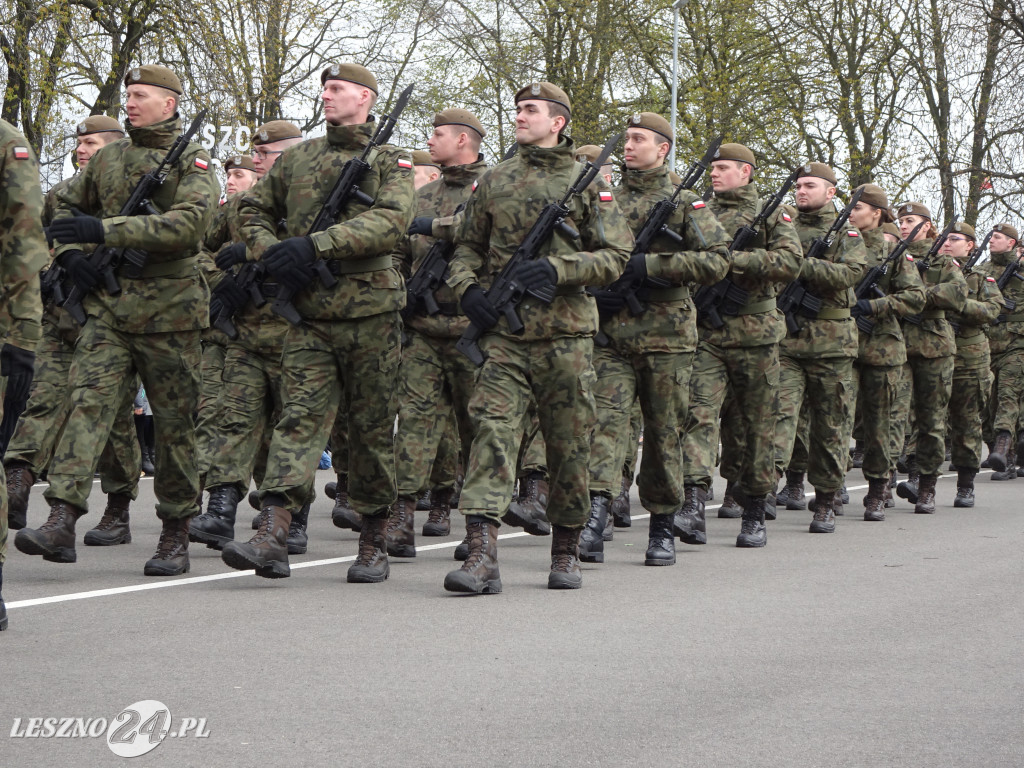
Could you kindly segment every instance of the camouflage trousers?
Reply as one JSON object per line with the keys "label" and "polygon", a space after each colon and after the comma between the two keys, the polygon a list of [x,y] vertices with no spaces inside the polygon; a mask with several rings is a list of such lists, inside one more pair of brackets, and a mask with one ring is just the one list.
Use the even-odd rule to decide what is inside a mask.
{"label": "camouflage trousers", "polygon": [[632,483],[635,477],[640,445],[640,439],[643,432],[643,417],[639,402],[635,400],[630,410],[630,421],[628,441],[626,444],[625,457],[622,469],[623,478]]}
{"label": "camouflage trousers", "polygon": [[[37,347],[32,388],[27,406],[19,420],[4,457],[5,465],[16,461],[26,463],[38,479],[47,469],[69,413],[71,390],[69,376],[78,330],[61,329],[48,315],[44,315],[43,335]],[[141,456],[132,413],[132,405],[139,385],[136,378],[125,391],[116,413],[110,436],[103,448],[98,467],[103,492],[107,494],[125,494],[137,499]]]}
{"label": "camouflage trousers", "polygon": [[431,466],[429,481],[429,488],[436,491],[454,489],[457,478],[463,474],[462,443],[458,436],[458,427],[453,408],[449,408],[443,419],[443,428],[441,432],[437,450]]}
{"label": "camouflage trousers", "polygon": [[718,449],[720,416],[729,390],[731,389],[735,410],[730,439],[744,445],[736,460],[738,467],[734,479],[750,496],[761,496],[772,492],[776,487],[774,437],[776,402],[780,379],[780,364],[777,344],[725,349],[701,340],[696,353],[690,384],[689,413],[685,426],[686,484],[699,486],[705,489],[710,487]]}
{"label": "camouflage trousers", "polygon": [[843,484],[848,458],[848,448],[852,426],[852,412],[855,406],[853,386],[853,358],[795,358],[782,354],[780,360],[779,406],[775,440],[775,459],[777,468],[792,467],[791,459],[797,438],[800,412],[804,402],[808,408],[808,480],[816,490],[824,492],[837,491]]}
{"label": "camouflage trousers", "polygon": [[908,420],[912,418],[914,425],[910,438],[908,452],[916,456],[917,467],[922,475],[938,474],[945,457],[945,443],[946,417],[952,389],[954,359],[952,355],[935,358],[910,357],[904,367],[904,382],[910,393],[909,399],[904,392],[903,401],[910,401],[906,408]]}
{"label": "camouflage trousers", "polygon": [[992,369],[995,383],[992,389],[992,401],[989,410],[992,415],[992,439],[997,431],[1009,431],[1012,435],[1016,434],[1018,427],[1024,419],[1024,348],[1002,353],[996,358]]}
{"label": "camouflage trousers", "polygon": [[800,472],[808,472],[808,460],[810,420],[810,407],[806,400],[801,404],[793,448],[788,465],[777,469],[780,474],[784,470]]}
{"label": "camouflage trousers", "polygon": [[[902,441],[902,426],[894,423],[897,397],[903,374],[903,366],[876,366],[854,362],[854,375],[856,414],[860,424],[860,440],[864,446],[863,474],[866,479],[888,479],[895,464]],[[900,447],[894,444],[895,434],[900,434]]]}
{"label": "camouflage trousers", "polygon": [[617,496],[621,487],[622,471],[629,450],[630,422],[634,402],[639,402],[644,424],[644,446],[637,481],[641,505],[654,514],[671,514],[680,507],[683,497],[684,459],[682,432],[686,420],[689,386],[694,352],[648,352],[616,346],[614,342],[609,348],[594,347],[594,366],[597,379],[594,394],[597,416],[591,447],[589,491],[611,498]]}
{"label": "camouflage trousers", "polygon": [[537,413],[536,403],[531,403],[524,420],[523,433],[517,460],[517,478],[525,478],[534,473],[542,474],[547,478],[548,472],[546,454],[546,446]]}
{"label": "camouflage trousers", "polygon": [[222,379],[226,353],[226,346],[216,341],[204,340],[201,345],[203,350],[200,393],[196,432],[197,462],[201,485],[205,485],[206,479],[213,461],[213,447],[212,442],[221,428],[218,422],[223,414],[221,401]]}
{"label": "camouflage trousers", "polygon": [[[478,368],[455,348],[456,339],[434,338],[407,328],[407,344],[403,350],[399,378],[399,415],[395,446],[395,469],[399,496],[414,499],[428,488],[443,437],[448,430],[452,412],[458,425],[458,436],[453,447],[457,457],[459,444],[470,445],[473,434],[468,409]],[[455,469],[451,466],[450,484],[445,487],[453,487]]]}
{"label": "camouflage trousers", "polygon": [[310,321],[288,330],[282,361],[282,411],[273,431],[264,480],[260,487],[261,502],[269,495],[284,497],[285,506],[294,512],[303,505],[336,418],[344,418],[347,440],[349,497],[355,512],[369,516],[385,515],[397,497],[393,436],[397,405],[398,374],[401,355],[401,321],[397,311],[361,318],[333,321]]}
{"label": "camouflage trousers", "polygon": [[[721,477],[732,483],[738,482],[742,475],[745,450],[746,431],[738,403],[733,396],[731,386],[727,385],[725,397],[722,407],[719,422],[720,442],[717,461]],[[772,454],[774,464],[774,448]]]}
{"label": "camouflage trousers", "polygon": [[70,411],[48,474],[50,485],[44,495],[50,503],[62,500],[86,510],[101,449],[108,438],[128,390],[133,396],[137,375],[141,380],[154,415],[157,472],[154,483],[157,516],[164,520],[190,517],[197,513],[198,479],[195,445],[195,413],[198,403],[201,363],[200,331],[187,331],[140,334],[126,333],[112,326],[102,317],[90,317],[76,346],[69,374],[72,390]]}
{"label": "camouflage trousers", "polygon": [[954,366],[948,412],[948,428],[951,445],[951,461],[959,469],[978,471],[981,462],[982,434],[982,418],[991,383],[990,365],[987,354],[984,363],[966,365],[956,359]]}
{"label": "camouflage trousers", "polygon": [[538,420],[545,440],[550,489],[547,516],[553,525],[582,528],[589,516],[588,470],[591,437],[596,415],[593,394],[595,376],[592,361],[593,341],[588,337],[570,337],[528,342],[487,334],[480,343],[487,358],[480,370],[469,408],[474,430],[460,506],[464,515],[482,515],[498,521],[511,502],[524,421],[532,401],[536,399]]}

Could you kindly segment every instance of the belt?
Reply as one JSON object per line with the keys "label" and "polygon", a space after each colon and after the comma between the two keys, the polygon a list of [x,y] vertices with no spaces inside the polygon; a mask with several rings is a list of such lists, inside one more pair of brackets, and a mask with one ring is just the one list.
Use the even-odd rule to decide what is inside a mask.
{"label": "belt", "polygon": [[328,270],[335,275],[344,275],[384,270],[392,268],[393,262],[390,253],[372,258],[356,260],[346,260],[330,259],[326,260]]}
{"label": "belt", "polygon": [[647,298],[649,301],[658,303],[684,301],[690,298],[689,288],[678,286],[670,288],[653,288],[648,291]]}
{"label": "belt", "polygon": [[920,312],[918,316],[922,319],[944,320],[946,317],[945,310],[928,310]]}
{"label": "belt", "polygon": [[458,303],[452,302],[438,302],[439,314],[447,316],[459,316],[463,314],[460,309]]}
{"label": "belt", "polygon": [[[764,313],[775,310],[777,305],[775,298],[771,298],[752,303],[749,303],[744,305],[736,311],[735,315],[751,315]],[[822,317],[821,312],[818,317]]]}
{"label": "belt", "polygon": [[1017,314],[1004,315],[1002,322],[1024,322],[1024,313],[1017,313]]}
{"label": "belt", "polygon": [[849,319],[851,316],[849,308],[823,308],[817,312],[817,319],[832,320],[838,320]]}
{"label": "belt", "polygon": [[195,272],[197,265],[197,259],[194,255],[186,258],[169,261],[153,263],[148,263],[139,270],[135,268],[130,264],[122,263],[117,272],[131,279],[160,278],[183,278],[188,277]]}
{"label": "belt", "polygon": [[983,341],[987,338],[981,329],[976,327],[966,329],[962,327],[961,330],[966,332],[961,333],[959,330],[956,334],[956,341],[958,346],[962,345],[967,346]]}

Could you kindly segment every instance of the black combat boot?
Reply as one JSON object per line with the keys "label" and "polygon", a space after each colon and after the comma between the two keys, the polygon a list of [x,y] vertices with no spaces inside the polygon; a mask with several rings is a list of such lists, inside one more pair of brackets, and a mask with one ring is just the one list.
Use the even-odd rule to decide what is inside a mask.
{"label": "black combat boot", "polygon": [[430,504],[428,518],[423,527],[422,532],[423,537],[441,537],[449,535],[451,530],[451,499],[453,495],[453,489],[439,489],[430,491]]}
{"label": "black combat boot", "polygon": [[155,475],[155,455],[147,449],[143,449],[141,453],[141,459],[140,468],[145,475],[151,477]]}
{"label": "black combat boot", "polygon": [[849,493],[844,483],[841,487],[839,494],[841,503],[845,505],[850,503],[850,498]]}
{"label": "black combat boot", "polygon": [[922,474],[920,480],[918,498],[913,511],[917,514],[934,514],[936,510],[935,501],[935,495],[937,475],[933,474],[926,475]]}
{"label": "black combat boot", "polygon": [[747,497],[742,516],[741,529],[736,541],[736,546],[742,548],[757,548],[766,546],[767,536],[765,522],[769,505],[769,500],[767,496]]}
{"label": "black combat boot", "polygon": [[896,471],[893,470],[885,488],[884,505],[885,508],[895,508],[895,502],[893,496],[893,490],[897,485]]}
{"label": "black combat boot", "polygon": [[8,527],[12,530],[19,530],[25,528],[27,524],[27,509],[31,488],[36,479],[29,465],[23,462],[12,462],[5,470],[8,498]]}
{"label": "black combat boot", "polygon": [[582,585],[582,573],[579,557],[579,540],[581,533],[581,529],[555,525],[553,529],[553,536],[551,550],[551,564],[548,581],[548,589],[579,589]]}
{"label": "black combat boot", "polygon": [[342,529],[350,529],[359,533],[362,526],[362,518],[351,506],[348,493],[348,475],[338,475],[338,479],[333,493],[325,486],[325,494],[334,499],[335,503],[332,512],[332,520],[335,526]]}
{"label": "black combat boot", "polygon": [[1012,436],[1010,432],[1005,430],[1000,430],[997,434],[994,445],[988,457],[988,461],[992,469],[998,472],[1006,472],[1008,464],[1008,454],[1010,449]]}
{"label": "black combat boot", "polygon": [[804,510],[807,506],[804,485],[804,479],[805,473],[802,471],[793,471],[787,470],[785,474],[786,476],[786,483],[783,489],[776,495],[776,506],[784,506],[788,510]]}
{"label": "black combat boot", "polygon": [[995,471],[991,476],[991,480],[998,481],[1012,480],[1017,478],[1016,457],[1015,452],[1013,448],[1007,451],[1006,456],[1005,469],[1001,471]]}
{"label": "black combat boot", "polygon": [[614,527],[623,528],[627,528],[631,527],[631,512],[629,495],[632,482],[632,477],[622,477],[621,492],[612,501],[609,510],[612,516]]}
{"label": "black combat boot", "polygon": [[649,566],[661,566],[674,565],[676,561],[673,526],[674,514],[657,514],[651,513],[649,520],[649,538],[644,565]]}
{"label": "black combat boot", "polygon": [[308,520],[311,504],[307,501],[302,508],[292,516],[289,526],[288,534],[286,539],[287,551],[289,555],[304,554],[308,548],[308,536],[307,532]]}
{"label": "black combat boot", "polygon": [[415,509],[417,511],[428,511],[430,508],[430,490],[428,489],[423,492],[416,500]]}
{"label": "black combat boot", "polygon": [[412,499],[399,497],[392,505],[388,514],[385,532],[387,554],[392,557],[412,558],[416,557],[414,518],[416,506],[416,501]]}
{"label": "black combat boot", "polygon": [[583,562],[594,563],[604,563],[604,545],[603,532],[607,523],[610,499],[599,494],[591,494],[590,514],[588,520],[579,537],[579,557]]}
{"label": "black combat boot", "polygon": [[[252,518],[251,525],[252,530],[258,530],[261,521],[261,517],[260,513],[261,507],[259,499],[259,493],[257,489],[249,492],[247,499],[250,507],[256,510],[257,514]],[[332,483],[328,483],[327,486],[335,485]]]}
{"label": "black combat boot", "polygon": [[956,508],[973,508],[975,503],[974,483],[976,471],[967,469],[958,470],[957,491],[953,506]]}
{"label": "black combat boot", "polygon": [[880,479],[868,478],[869,487],[868,491],[863,500],[864,510],[863,517],[865,521],[885,521],[885,498],[888,485],[888,479],[884,478]]}
{"label": "black combat boot", "polygon": [[527,533],[537,536],[546,536],[551,534],[551,526],[546,516],[546,509],[549,497],[549,487],[548,482],[541,473],[533,472],[526,478],[520,481],[521,495],[512,501],[508,509],[502,518],[502,522],[510,526],[523,528]]}
{"label": "black combat boot", "polygon": [[187,573],[190,569],[188,550],[189,538],[189,517],[162,520],[162,527],[156,551],[152,558],[145,563],[144,570],[144,576],[172,576]]}
{"label": "black combat boot", "polygon": [[810,506],[814,514],[809,529],[811,533],[833,533],[836,526],[833,505],[838,491],[822,492],[815,490],[815,497]]}
{"label": "black combat boot", "polygon": [[189,541],[206,544],[209,549],[222,550],[226,544],[234,539],[234,527],[237,509],[242,495],[235,484],[223,484],[210,487],[206,511],[191,520],[189,527]]}
{"label": "black combat boot", "polygon": [[358,545],[357,559],[348,570],[346,580],[350,583],[379,583],[385,581],[389,576],[390,571],[387,556],[386,530],[389,516],[386,511],[383,515],[371,516],[363,516]]}
{"label": "black combat boot", "polygon": [[[992,468],[990,461],[987,456],[980,464],[980,469],[988,469]],[[988,451],[989,456],[990,456],[994,446],[994,442],[986,442],[986,446]]]}
{"label": "black combat boot", "polygon": [[733,519],[740,518],[743,513],[743,509],[741,505],[737,503],[734,493],[735,489],[733,482],[728,482],[722,504],[718,510],[718,517],[721,519]]}
{"label": "black combat boot", "polygon": [[908,479],[899,483],[897,487],[897,495],[913,504],[917,503],[919,491],[920,475],[916,460],[916,456],[910,456],[907,461]]}
{"label": "black combat boot", "polygon": [[845,497],[846,501],[844,503],[843,493],[842,489],[836,492],[835,498],[833,502],[833,512],[835,516],[844,516],[845,512],[843,505],[849,501],[849,497],[848,492]]}
{"label": "black combat boot", "polygon": [[39,529],[26,528],[19,530],[15,538],[15,545],[18,550],[28,555],[40,555],[47,561],[62,563],[75,563],[77,558],[75,547],[75,523],[78,518],[85,514],[84,510],[62,501],[51,502],[49,517]]}
{"label": "black combat boot", "polygon": [[453,555],[454,560],[462,562],[466,561],[469,555],[470,547],[470,536],[468,531],[463,540],[463,541],[458,544],[455,549]]}
{"label": "black combat boot", "polygon": [[292,517],[291,513],[282,505],[284,497],[276,496],[268,499],[261,514],[260,526],[255,535],[247,542],[229,541],[223,546],[222,559],[229,566],[238,570],[255,570],[257,576],[265,578],[285,578],[290,576],[290,567],[288,559],[287,539]]}
{"label": "black combat boot", "polygon": [[83,541],[87,546],[107,546],[131,543],[131,534],[129,526],[129,507],[132,500],[130,494],[108,494],[107,504],[102,517],[97,526],[85,533]]}
{"label": "black combat boot", "polygon": [[8,629],[9,622],[5,604],[2,595],[2,589],[3,577],[2,572],[4,564],[0,563],[0,632]]}
{"label": "black combat boot", "polygon": [[862,468],[864,459],[864,446],[863,441],[856,441],[851,453],[852,468]]}
{"label": "black combat boot", "polygon": [[466,520],[468,553],[462,567],[447,574],[444,581],[444,590],[451,592],[478,594],[496,594],[502,591],[497,555],[498,524],[489,518],[475,515],[467,515]]}
{"label": "black combat boot", "polygon": [[673,524],[674,532],[681,542],[692,545],[702,545],[707,543],[704,490],[698,486],[692,485],[684,485],[684,499],[681,508],[675,513]]}

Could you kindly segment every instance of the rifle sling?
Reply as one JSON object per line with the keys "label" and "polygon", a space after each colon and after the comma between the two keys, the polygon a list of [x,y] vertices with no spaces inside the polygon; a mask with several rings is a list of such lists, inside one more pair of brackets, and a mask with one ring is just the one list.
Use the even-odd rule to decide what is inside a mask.
{"label": "rifle sling", "polygon": [[1003,322],[1024,322],[1024,313],[1018,313],[1014,314],[1008,314],[1003,317]]}
{"label": "rifle sling", "polygon": [[650,288],[646,297],[648,301],[656,303],[663,303],[683,301],[689,299],[690,295],[689,289],[683,285],[669,288]]}

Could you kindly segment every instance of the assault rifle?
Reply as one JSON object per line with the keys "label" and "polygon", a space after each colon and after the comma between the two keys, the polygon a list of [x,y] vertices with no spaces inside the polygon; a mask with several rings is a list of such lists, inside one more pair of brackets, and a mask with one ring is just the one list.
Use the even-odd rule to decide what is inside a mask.
{"label": "assault rifle", "polygon": [[[261,284],[264,278],[264,268],[260,262],[248,261],[242,264],[234,274],[228,273],[222,279],[229,280],[234,280],[241,289],[249,295],[249,300],[255,307],[260,308],[266,304],[266,300],[261,289]],[[234,340],[238,338],[238,332],[232,320],[234,313],[228,311],[225,307],[213,321],[213,326],[227,335],[230,339]]]}
{"label": "assault rifle", "polygon": [[54,260],[46,269],[42,271],[40,278],[40,291],[41,297],[44,303],[50,301],[59,306],[63,304],[66,300],[66,296],[63,289],[63,281],[66,275],[65,270]]}
{"label": "assault rifle", "polygon": [[[339,215],[353,200],[367,206],[372,206],[375,200],[358,188],[369,170],[371,156],[388,141],[401,113],[407,104],[414,85],[409,85],[401,93],[391,114],[383,116],[377,129],[360,156],[351,158],[345,164],[327,199],[308,230],[307,235],[323,231],[336,223]],[[281,285],[271,310],[295,326],[303,321],[292,301],[295,292]],[[328,267],[326,260],[320,258],[312,265],[322,284],[329,289],[337,285],[337,280]]]}
{"label": "assault rifle", "polygon": [[[525,330],[517,309],[527,293],[549,305],[555,296],[555,285],[549,285],[527,291],[513,277],[520,264],[538,258],[539,252],[549,241],[556,229],[573,241],[579,239],[580,234],[564,222],[569,214],[569,204],[572,199],[583,192],[594,180],[614,148],[622,138],[621,133],[610,138],[595,162],[586,165],[561,199],[546,206],[526,236],[485,294],[498,313],[505,317],[510,333],[519,334]],[[477,343],[485,332],[471,322],[456,344],[456,348],[477,366],[482,365],[485,358]]]}
{"label": "assault rifle", "polygon": [[[1018,270],[1019,266],[1019,262],[1017,258],[1013,258],[996,281],[997,286],[1002,293],[1009,285],[1012,278],[1024,281],[1024,276]],[[1003,305],[1007,312],[1014,312],[1017,306],[1017,302],[1004,296]]]}
{"label": "assault rifle", "polygon": [[[917,225],[906,239],[900,241],[888,256],[879,264],[871,268],[860,281],[855,289],[855,301],[885,297],[884,292],[878,287],[878,283],[888,272],[889,267],[901,257],[918,233],[928,222],[924,221]],[[872,333],[875,323],[870,317],[859,313],[854,307],[853,312],[858,329],[868,335]]]}
{"label": "assault rifle", "polygon": [[[749,300],[749,292],[739,287],[728,276],[714,285],[700,287],[693,298],[698,318],[714,329],[722,328],[725,323],[721,316],[722,311],[729,315],[734,315]],[[800,170],[795,170],[787,178],[779,191],[769,198],[752,222],[741,227],[736,231],[733,241],[729,248],[730,253],[746,249],[781,203],[799,176]]]}
{"label": "assault rifle", "polygon": [[[144,175],[137,184],[128,199],[119,211],[118,216],[155,215],[161,214],[153,205],[151,199],[165,181],[172,167],[176,165],[207,114],[207,110],[203,108],[195,118],[186,132],[178,136],[156,169]],[[147,252],[131,248],[114,248],[100,244],[88,258],[90,263],[102,275],[107,293],[114,297],[122,291],[114,273],[119,266],[126,264],[126,277],[140,278],[148,256]],[[86,316],[82,303],[84,292],[77,284],[71,287],[69,294],[62,305],[81,326],[86,322]]]}
{"label": "assault rifle", "polygon": [[[722,142],[722,137],[718,136],[709,146],[701,159],[692,163],[671,196],[654,204],[636,237],[632,254],[644,254],[648,253],[656,237],[663,234],[676,243],[681,244],[684,240],[682,236],[668,227],[668,221],[678,208],[678,196],[682,191],[691,189],[699,180],[711,163]],[[647,308],[639,298],[651,288],[668,288],[672,284],[662,278],[621,276],[605,290],[620,295],[625,301],[631,315],[636,316],[643,314]],[[608,337],[599,329],[594,343],[602,347],[608,346]]]}
{"label": "assault rifle", "polygon": [[988,233],[984,239],[970,254],[967,261],[962,270],[962,274],[966,277],[972,272],[986,249],[995,230],[993,229]]}
{"label": "assault rifle", "polygon": [[[798,277],[785,288],[777,297],[777,307],[784,313],[788,334],[798,333],[801,328],[795,316],[799,313],[811,319],[816,318],[822,307],[822,300],[808,290],[804,281]],[[838,214],[832,225],[825,235],[814,239],[804,258],[823,258],[833,244],[840,230],[844,228],[851,212],[859,201],[863,192],[863,187],[854,193],[846,207]]]}
{"label": "assault rifle", "polygon": [[[454,249],[454,242],[438,238],[432,244],[416,272],[411,277],[406,286],[407,296],[406,305],[401,311],[402,318],[407,321],[415,315],[421,306],[428,317],[438,314],[440,310],[433,293],[443,284]],[[464,202],[455,209],[455,216],[465,208]]]}
{"label": "assault rifle", "polygon": [[[918,269],[923,275],[930,267],[930,262],[933,257],[938,254],[941,247],[952,231],[953,227],[956,222],[955,216],[953,216],[945,228],[936,239],[932,246],[923,258],[917,262]],[[905,316],[904,320],[916,326],[920,326],[923,318],[920,313],[918,314]]]}

